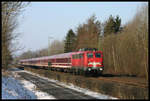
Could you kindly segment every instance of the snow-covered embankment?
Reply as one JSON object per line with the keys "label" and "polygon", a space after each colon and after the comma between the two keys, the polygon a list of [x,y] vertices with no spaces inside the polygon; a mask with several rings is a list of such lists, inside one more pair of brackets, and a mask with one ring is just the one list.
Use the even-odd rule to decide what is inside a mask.
{"label": "snow-covered embankment", "polygon": [[17,80],[16,78],[8,76],[2,76],[2,99],[54,99],[56,98],[52,96],[47,94],[48,93],[46,93],[36,90],[36,86],[32,83],[28,81],[24,80]]}

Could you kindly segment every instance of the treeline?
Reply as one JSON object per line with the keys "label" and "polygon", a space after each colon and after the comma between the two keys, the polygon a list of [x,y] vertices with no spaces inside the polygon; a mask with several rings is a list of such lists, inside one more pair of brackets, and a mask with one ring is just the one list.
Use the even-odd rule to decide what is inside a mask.
{"label": "treeline", "polygon": [[64,53],[64,41],[63,40],[61,41],[57,40],[53,40],[50,45],[46,48],[34,51],[29,50],[23,53],[18,57],[17,57],[15,61],[19,60],[20,59],[24,59],[33,58],[45,56],[56,55],[54,54]]}
{"label": "treeline", "polygon": [[[98,48],[98,49],[103,51],[104,57],[104,63],[105,69],[104,73],[114,74],[129,75],[133,75],[143,77],[147,77],[148,79],[148,5],[143,4],[139,9],[138,9],[136,14],[131,21],[130,21],[124,25],[121,24],[121,19],[118,15],[114,16],[110,15],[108,19],[104,22],[103,23],[99,20],[97,20],[96,15],[93,15],[86,20],[84,24],[79,24],[77,28],[76,28],[74,32],[73,29],[69,29],[67,33],[66,34],[65,40],[60,41],[56,40],[48,47],[50,48],[42,49],[31,54],[36,53],[36,55],[27,54],[31,52],[22,53],[21,58],[27,58],[44,56],[75,51],[77,51],[81,48]],[[49,53],[48,55],[48,51],[50,51]]]}

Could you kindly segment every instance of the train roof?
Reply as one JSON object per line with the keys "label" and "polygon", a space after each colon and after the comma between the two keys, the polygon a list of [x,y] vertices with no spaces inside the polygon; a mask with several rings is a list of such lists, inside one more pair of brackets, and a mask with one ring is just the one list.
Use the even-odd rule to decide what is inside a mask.
{"label": "train roof", "polygon": [[[90,51],[79,51],[77,52],[72,52],[60,54],[58,54],[50,56],[39,57],[35,58],[25,59],[19,60],[22,61],[35,61],[39,60],[52,59],[65,58],[70,58],[71,55],[76,54],[82,53],[85,52],[92,52]],[[101,52],[101,51],[100,50],[100,52]]]}
{"label": "train roof", "polygon": [[54,59],[59,58],[69,58],[73,53],[77,53],[75,52],[70,52],[68,53],[58,54],[50,56],[38,57],[38,58],[24,59],[20,61],[34,61],[38,60],[51,59],[56,58]]}

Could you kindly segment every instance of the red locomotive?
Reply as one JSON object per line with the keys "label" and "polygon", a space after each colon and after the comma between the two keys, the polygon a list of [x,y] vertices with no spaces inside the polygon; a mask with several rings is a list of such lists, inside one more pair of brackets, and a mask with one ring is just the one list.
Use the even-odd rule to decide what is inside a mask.
{"label": "red locomotive", "polygon": [[72,52],[60,54],[51,56],[47,56],[43,57],[35,58],[20,60],[20,64],[23,65],[31,66],[35,66],[47,68],[47,67],[53,70],[59,70],[67,72],[78,73],[96,73],[100,74],[102,73],[104,69],[103,62],[103,55],[101,51],[97,51],[97,49],[87,48],[83,48],[85,49],[80,49],[80,51],[76,52]]}

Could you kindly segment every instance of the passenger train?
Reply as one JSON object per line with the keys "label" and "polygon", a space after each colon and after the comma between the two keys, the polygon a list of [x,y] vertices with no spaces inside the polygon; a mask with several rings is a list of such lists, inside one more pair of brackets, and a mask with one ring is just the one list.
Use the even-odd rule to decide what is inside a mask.
{"label": "passenger train", "polygon": [[104,70],[103,59],[103,55],[102,51],[97,51],[97,49],[93,48],[83,48],[76,52],[72,52],[60,54],[50,56],[46,56],[37,58],[25,59],[19,61],[19,65],[20,64],[24,66],[34,66],[39,67],[48,68],[52,70],[59,70],[65,72],[78,73],[76,74],[87,73],[102,74],[103,70]]}

